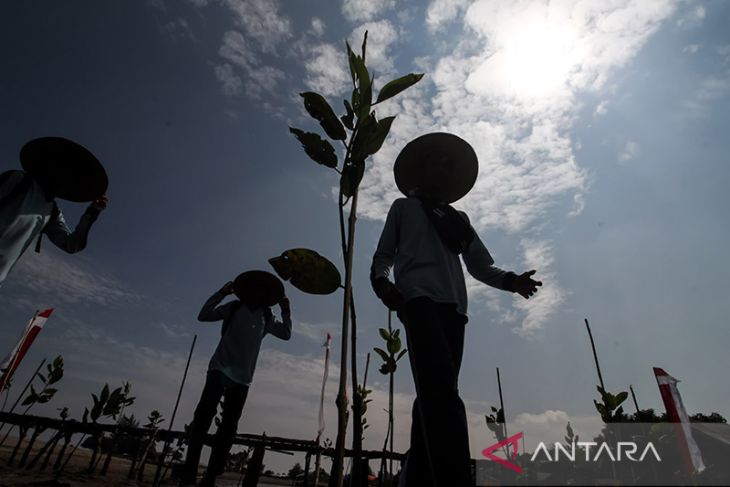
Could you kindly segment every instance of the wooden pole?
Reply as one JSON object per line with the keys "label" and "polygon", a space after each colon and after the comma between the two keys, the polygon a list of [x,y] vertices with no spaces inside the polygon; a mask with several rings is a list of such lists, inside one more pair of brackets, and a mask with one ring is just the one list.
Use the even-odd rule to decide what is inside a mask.
{"label": "wooden pole", "polygon": [[503,429],[505,437],[507,437],[507,431],[506,412],[504,408],[503,396],[499,368],[496,368],[497,373],[498,385],[500,400],[500,407],[502,411],[504,423],[503,421]]}
{"label": "wooden pole", "polygon": [[168,434],[165,441],[163,449],[158,462],[153,485],[158,486],[161,469],[165,458],[171,437],[169,433],[171,432],[183,389],[186,379],[191,359],[197,338],[197,333],[193,339],[189,353],[185,369],[173,411],[168,428]]}
{"label": "wooden pole", "polygon": [[596,366],[600,384],[602,389],[605,390],[605,388],[598,360],[594,342],[589,324],[587,319],[584,319],[589,336],[591,343],[593,353]]}
{"label": "wooden pole", "polygon": [[630,389],[637,413],[637,419],[639,419],[638,417],[640,412],[640,408],[639,408],[635,393],[632,385],[630,385]]}

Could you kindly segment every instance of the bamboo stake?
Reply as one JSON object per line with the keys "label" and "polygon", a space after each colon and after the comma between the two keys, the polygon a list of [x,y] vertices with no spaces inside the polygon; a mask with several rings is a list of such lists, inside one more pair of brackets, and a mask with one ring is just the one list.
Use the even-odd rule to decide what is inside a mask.
{"label": "bamboo stake", "polygon": [[168,434],[165,440],[164,446],[158,462],[153,483],[153,485],[158,486],[159,484],[159,478],[162,466],[166,455],[170,440],[170,433],[172,430],[173,424],[176,414],[187,375],[191,359],[197,338],[197,333],[193,339],[186,365],[182,380],[168,428]]}
{"label": "bamboo stake", "polygon": [[639,408],[635,393],[632,385],[630,385],[630,389],[637,413],[637,419],[640,412],[640,408]]}
{"label": "bamboo stake", "polygon": [[584,319],[589,336],[591,343],[593,353],[596,366],[599,379],[601,386],[601,388],[605,390],[605,388],[600,368],[596,351],[594,342],[589,324],[587,319]]}

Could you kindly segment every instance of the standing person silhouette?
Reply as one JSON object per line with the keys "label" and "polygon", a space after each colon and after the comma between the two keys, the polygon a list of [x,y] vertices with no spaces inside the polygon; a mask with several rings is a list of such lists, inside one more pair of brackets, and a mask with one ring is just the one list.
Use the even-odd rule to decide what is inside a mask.
{"label": "standing person silhouette", "polygon": [[[223,472],[253,377],[262,340],[269,333],[283,340],[290,340],[292,327],[290,306],[281,281],[273,274],[263,271],[249,271],[241,274],[232,282],[228,282],[205,302],[198,316],[199,321],[208,322],[223,321],[220,341],[209,363],[206,381],[193,418],[190,441],[179,485],[195,485],[199,461],[204,439],[216,413],[219,402],[223,398],[222,420],[216,432],[206,472],[199,486],[214,486],[216,477]],[[281,322],[275,318],[270,307],[278,303],[281,310]],[[219,305],[222,300],[234,292],[239,299]]]}
{"label": "standing person silhouette", "polygon": [[[0,287],[9,273],[32,242],[37,238],[36,251],[40,251],[41,236],[45,233],[55,245],[68,253],[77,253],[86,247],[89,230],[102,210],[109,204],[106,194],[108,180],[105,170],[95,156],[81,145],[60,137],[45,137],[28,141],[21,150],[20,157],[23,170],[10,170],[0,174]],[[91,202],[73,232],[67,227],[62,213],[56,202],[56,198],[77,202]]]}
{"label": "standing person silhouette", "polygon": [[[449,205],[468,193],[476,181],[478,170],[477,156],[469,143],[454,135],[446,133],[430,133],[417,138],[407,144],[397,158],[394,167],[396,185],[408,197],[396,199],[390,209],[371,266],[371,283],[376,294],[389,309],[396,311],[405,328],[409,357],[417,395],[412,412],[411,442],[404,470],[406,486],[468,487],[472,485],[466,412],[458,390],[458,379],[462,358],[467,317],[467,296],[460,254],[469,273],[484,284],[503,290],[518,293],[526,299],[533,295],[542,283],[532,279],[535,269],[520,275],[497,268],[490,254],[470,224],[467,215]],[[395,282],[388,280],[392,267]]]}

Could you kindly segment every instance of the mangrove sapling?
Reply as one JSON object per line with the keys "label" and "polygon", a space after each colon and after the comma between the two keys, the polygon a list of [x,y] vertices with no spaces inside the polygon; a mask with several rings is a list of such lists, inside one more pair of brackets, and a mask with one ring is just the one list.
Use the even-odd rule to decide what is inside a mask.
{"label": "mangrove sapling", "polygon": [[[391,457],[388,466],[388,475],[392,476],[393,472],[392,462],[394,422],[394,375],[397,368],[398,361],[407,353],[407,349],[402,349],[402,343],[400,337],[400,329],[392,329],[392,311],[388,310],[388,329],[380,328],[379,333],[381,337],[386,343],[387,352],[381,348],[375,347],[374,350],[380,356],[383,361],[379,370],[381,374],[389,376],[389,391],[388,426],[383,447],[383,454],[387,451],[389,442]],[[381,477],[385,469],[385,454],[382,459],[380,469]]]}
{"label": "mangrove sapling", "polygon": [[[12,407],[10,413],[14,410],[19,400],[30,386],[31,392],[22,402],[20,406],[27,406],[21,415],[25,416],[34,405],[39,403],[41,404],[49,402],[58,390],[50,386],[58,382],[63,376],[63,357],[60,355],[54,359],[53,363],[47,365],[47,375],[45,376],[39,371],[46,359],[45,358],[29,381],[16,402]],[[36,392],[32,383],[36,378],[40,379],[44,385],[43,389],[39,392]],[[0,443],[0,447],[4,443],[10,433],[13,429],[14,425],[11,426]]]}
{"label": "mangrove sapling", "polygon": [[[108,384],[105,384],[99,396],[92,393],[93,405],[91,411],[85,407],[82,419],[82,424],[86,425],[90,416],[93,425],[98,425],[97,420],[101,417],[111,417],[115,420],[123,406],[130,405],[134,402],[135,398],[128,398],[127,395],[131,387],[127,381],[120,387],[110,393]],[[56,472],[55,479],[58,480],[73,456],[75,452],[88,434],[84,432]],[[92,437],[93,452],[87,471],[93,474],[93,467],[95,466],[98,449],[100,433],[96,429]],[[61,453],[65,452],[66,446],[65,444]]]}
{"label": "mangrove sapling", "polygon": [[[119,418],[114,431],[112,434],[111,443],[108,450],[105,461],[100,472],[100,475],[105,476],[111,461],[112,454],[116,449],[118,441],[120,429],[120,424],[124,418],[124,410],[126,406],[130,405],[134,402],[134,398],[123,401],[118,414]],[[123,392],[125,398],[130,393],[131,385],[128,381],[123,384],[124,391]],[[104,438],[102,435],[102,442]],[[97,468],[95,464],[94,469]],[[101,459],[100,457],[97,464]]]}
{"label": "mangrove sapling", "polygon": [[[129,398],[128,395],[131,389],[131,384],[125,381],[122,386],[117,388],[110,393],[108,385],[106,383],[98,398],[92,393],[92,397],[95,403],[90,415],[93,423],[96,424],[99,418],[110,418],[115,421],[126,406],[133,404],[135,397]],[[101,443],[104,433],[100,431],[94,433],[92,440],[93,446],[92,455],[87,472],[94,473],[97,465]]]}
{"label": "mangrove sapling", "polygon": [[[57,389],[50,386],[58,382],[63,376],[63,357],[59,355],[54,359],[53,363],[47,365],[47,377],[37,371],[36,376],[43,382],[44,386],[40,392],[36,392],[31,382],[30,385],[31,392],[20,405],[27,406],[21,415],[25,416],[34,405],[47,403],[51,400],[57,391]],[[34,431],[19,464],[21,468],[26,462],[31,449],[38,436],[44,429],[34,425]],[[18,450],[27,433],[29,428],[21,426],[19,439],[7,464],[11,466]],[[4,441],[13,429],[11,426],[3,440]]]}
{"label": "mangrove sapling", "polygon": [[[37,375],[47,359],[44,358],[26,384],[9,411],[9,414],[13,412],[22,398],[37,376]],[[7,380],[4,387],[4,391],[6,392],[4,402],[1,410],[4,411],[9,397],[9,394],[12,383],[12,378]],[[0,432],[5,428],[6,423],[2,422],[0,425]],[[7,433],[1,442],[0,440],[0,448],[4,443],[7,436]],[[0,373],[5,373],[7,369],[1,369]]]}
{"label": "mangrove sapling", "polygon": [[64,407],[62,408],[58,408],[60,418],[62,422],[59,428],[51,438],[40,450],[27,466],[26,469],[30,470],[35,466],[39,459],[45,455],[45,458],[39,470],[44,470],[58,442],[63,435],[63,431],[65,422],[68,417],[68,407]]}
{"label": "mangrove sapling", "polygon": [[[353,326],[351,341],[352,352],[353,424],[353,463],[355,467],[352,476],[356,487],[360,481],[359,469],[362,444],[362,426],[360,422],[362,405],[362,398],[357,388],[355,307],[352,297],[352,267],[354,251],[355,226],[357,217],[358,189],[364,173],[366,159],[377,152],[385,140],[395,117],[377,118],[372,107],[400,93],[421,80],[423,74],[409,74],[385,84],[373,103],[373,82],[365,63],[367,39],[367,31],[363,41],[361,55],[355,54],[346,42],[346,47],[353,87],[352,96],[344,102],[346,113],[339,119],[322,95],[312,92],[301,93],[306,111],[318,121],[330,139],[341,143],[345,152],[343,164],[338,168],[338,157],[332,144],[317,134],[290,127],[290,132],[299,140],[308,156],[316,162],[337,172],[340,176],[338,204],[341,241],[345,272],[345,285],[342,310],[342,335],[339,389],[336,402],[338,410],[338,425],[330,487],[340,487],[342,483],[345,442],[348,418],[347,373],[350,318]],[[345,230],[345,209],[349,203],[349,213]]]}
{"label": "mangrove sapling", "polygon": [[149,438],[140,459],[140,464],[137,473],[137,480],[142,481],[146,464],[149,457],[149,453],[156,441],[158,432],[161,424],[165,421],[161,413],[156,410],[152,410],[148,417],[148,423],[142,427],[150,429]]}

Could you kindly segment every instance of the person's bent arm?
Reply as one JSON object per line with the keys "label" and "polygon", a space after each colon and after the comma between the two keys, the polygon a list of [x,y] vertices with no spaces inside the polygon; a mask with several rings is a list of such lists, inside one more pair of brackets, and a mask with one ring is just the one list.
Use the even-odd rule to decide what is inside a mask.
{"label": "person's bent arm", "polygon": [[232,282],[228,282],[218,291],[211,296],[204,304],[198,316],[198,320],[202,322],[210,322],[219,321],[225,319],[230,311],[230,307],[234,302],[230,302],[220,306],[218,305],[225,297],[233,292],[232,286]]}
{"label": "person's bent arm", "polygon": [[101,211],[106,207],[108,200],[105,195],[89,205],[73,232],[70,231],[60,210],[55,210],[51,218],[44,228],[44,232],[55,245],[66,252],[72,254],[83,250],[87,244],[88,234],[91,227],[98,217]]}

